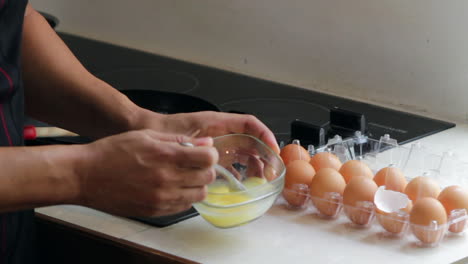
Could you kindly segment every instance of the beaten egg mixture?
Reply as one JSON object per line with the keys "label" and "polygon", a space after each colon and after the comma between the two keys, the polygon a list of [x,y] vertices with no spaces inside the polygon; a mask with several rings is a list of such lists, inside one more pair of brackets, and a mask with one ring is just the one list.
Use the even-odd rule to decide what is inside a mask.
{"label": "beaten egg mixture", "polygon": [[[221,208],[213,207],[208,208],[200,212],[203,218],[218,227],[230,227],[240,225],[248,222],[259,217],[262,206],[255,204],[247,204],[236,207]],[[248,190],[266,183],[266,179],[257,177],[250,177],[242,182],[247,189],[247,192],[239,192],[233,191],[229,188],[228,183],[222,180],[215,182],[208,187],[208,195],[204,202],[217,206],[225,206],[234,205],[248,201],[254,198],[249,194]]]}

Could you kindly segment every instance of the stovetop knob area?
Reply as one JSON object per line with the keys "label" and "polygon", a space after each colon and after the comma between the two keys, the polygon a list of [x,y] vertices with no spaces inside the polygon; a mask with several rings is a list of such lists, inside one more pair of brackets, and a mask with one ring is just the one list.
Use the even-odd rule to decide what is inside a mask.
{"label": "stovetop knob area", "polygon": [[367,131],[367,123],[364,114],[359,113],[348,110],[335,107],[336,108],[330,109],[329,120],[326,124],[318,125],[302,120],[297,119],[291,122],[290,132],[291,132],[290,140],[288,143],[295,139],[299,140],[304,147],[311,145],[318,147],[325,145],[328,141],[338,135],[343,138],[355,137],[357,132],[360,135],[366,135]]}
{"label": "stovetop knob area", "polygon": [[321,146],[326,143],[326,127],[322,127],[304,121],[298,120],[294,120],[291,124],[291,139],[299,139],[302,145],[306,146],[308,145]]}
{"label": "stovetop knob area", "polygon": [[339,135],[344,138],[348,137],[353,136],[356,131],[360,131],[362,135],[367,133],[367,123],[364,114],[344,109],[335,107],[330,110],[330,125],[329,123],[330,128],[328,132],[328,136],[332,137],[335,135]]}

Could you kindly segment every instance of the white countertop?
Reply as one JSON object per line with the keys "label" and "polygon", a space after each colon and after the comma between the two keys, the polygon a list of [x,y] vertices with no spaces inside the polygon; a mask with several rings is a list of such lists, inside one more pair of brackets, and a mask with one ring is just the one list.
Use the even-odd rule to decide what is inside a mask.
{"label": "white countertop", "polygon": [[[36,209],[37,212],[117,238],[123,239],[164,252],[202,263],[345,263],[432,263],[450,263],[468,256],[468,233],[461,236],[449,235],[436,248],[420,248],[415,245],[416,239],[410,235],[400,239],[391,239],[383,236],[382,229],[376,224],[366,230],[358,230],[351,227],[343,214],[336,220],[323,220],[315,216],[310,210],[296,211],[287,210],[280,198],[277,203],[261,218],[245,226],[229,229],[219,229],[212,226],[198,216],[165,228],[156,228],[124,218],[116,217],[88,208],[67,205],[47,207]],[[441,152],[449,149],[460,155],[460,159],[468,161],[468,125],[461,124],[453,128],[419,140],[424,145],[431,148],[435,152]]]}

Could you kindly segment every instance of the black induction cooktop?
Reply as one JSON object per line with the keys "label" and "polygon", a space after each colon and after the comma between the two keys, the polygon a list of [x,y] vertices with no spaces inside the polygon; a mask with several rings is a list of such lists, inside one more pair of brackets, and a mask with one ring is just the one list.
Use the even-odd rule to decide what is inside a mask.
{"label": "black induction cooktop", "polygon": [[[406,143],[455,126],[451,123],[406,113],[308,90],[230,72],[170,58],[88,39],[64,33],[58,33],[88,70],[120,90],[153,90],[186,94],[204,99],[218,107],[221,111],[253,114],[265,123],[275,134],[279,141],[288,142],[293,138],[298,138],[305,142],[316,145],[326,142],[327,138],[338,134],[344,137],[351,135],[356,131],[360,131],[371,138],[378,139],[385,134],[389,134],[400,143]],[[193,209],[169,217],[155,218],[141,218],[139,220],[160,227],[170,225],[198,214]]]}
{"label": "black induction cooktop", "polygon": [[[222,111],[253,114],[265,123],[275,134],[279,141],[291,141],[291,125],[301,128],[301,124],[305,123],[307,129],[312,127],[310,135],[324,127],[326,136],[350,133],[360,129],[371,138],[378,139],[385,134],[389,134],[400,143],[406,143],[431,134],[453,127],[453,123],[428,118],[325,94],[230,72],[127,48],[88,39],[64,33],[59,34],[87,69],[120,90],[137,89],[168,91],[189,94],[206,100],[218,106]],[[319,143],[316,139],[310,143]],[[292,123],[297,119],[302,122]],[[294,133],[299,136],[304,133]]]}

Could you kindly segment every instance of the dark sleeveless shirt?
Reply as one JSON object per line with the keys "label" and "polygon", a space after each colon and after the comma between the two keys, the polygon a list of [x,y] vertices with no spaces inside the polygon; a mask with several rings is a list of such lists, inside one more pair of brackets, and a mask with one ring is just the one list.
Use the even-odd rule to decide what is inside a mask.
{"label": "dark sleeveless shirt", "polygon": [[[25,8],[28,0],[0,0],[0,147],[4,147],[19,146],[23,145],[24,93],[21,78],[20,61],[22,30]],[[13,264],[34,263],[33,246],[34,237],[33,226],[34,215],[32,210],[27,211],[0,214],[0,264]],[[3,170],[0,167],[0,178]]]}

